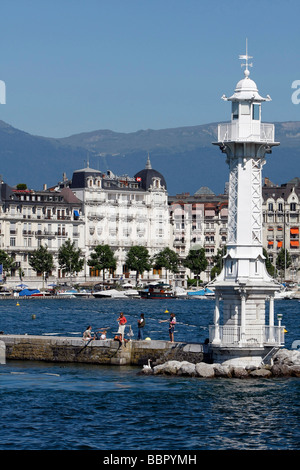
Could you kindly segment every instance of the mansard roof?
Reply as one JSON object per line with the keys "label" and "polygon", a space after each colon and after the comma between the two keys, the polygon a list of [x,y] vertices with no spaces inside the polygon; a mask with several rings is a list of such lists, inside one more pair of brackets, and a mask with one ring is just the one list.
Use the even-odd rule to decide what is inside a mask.
{"label": "mansard roof", "polygon": [[102,176],[102,172],[91,168],[90,169],[88,165],[86,168],[80,169],[73,172],[72,181],[70,187],[78,189],[87,187],[87,181],[88,177],[100,177]]}
{"label": "mansard roof", "polygon": [[277,199],[279,198],[287,200],[292,191],[294,190],[296,194],[300,197],[300,177],[295,177],[286,183],[280,185],[280,186],[276,185],[266,178],[265,179],[265,183],[262,189],[262,195],[264,200],[267,200],[269,198]]}

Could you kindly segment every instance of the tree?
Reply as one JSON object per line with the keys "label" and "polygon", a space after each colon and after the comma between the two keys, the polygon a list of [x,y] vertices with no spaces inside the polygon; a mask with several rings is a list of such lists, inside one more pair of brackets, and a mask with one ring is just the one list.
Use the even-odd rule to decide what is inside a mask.
{"label": "tree", "polygon": [[63,273],[69,273],[71,278],[73,273],[76,273],[82,270],[84,265],[84,260],[82,257],[82,253],[80,249],[76,249],[74,241],[72,244],[69,238],[60,248],[58,252],[58,260],[60,268],[62,269]]}
{"label": "tree", "polygon": [[29,264],[36,272],[37,273],[41,273],[43,278],[43,287],[44,285],[45,275],[49,274],[52,270],[54,267],[53,259],[53,255],[49,252],[47,246],[43,246],[41,245],[38,249],[34,250],[30,255],[29,260]]}
{"label": "tree", "polygon": [[269,275],[273,277],[275,276],[275,268],[273,264],[272,264],[270,260],[267,252],[265,248],[263,248],[263,254],[265,258],[265,263],[266,269]]}
{"label": "tree", "polygon": [[136,271],[136,286],[138,282],[138,276],[145,271],[149,271],[151,268],[150,256],[147,248],[143,246],[132,246],[128,252],[126,258],[125,262],[129,270]]}
{"label": "tree", "polygon": [[10,273],[13,268],[15,267],[15,263],[14,259],[7,254],[4,250],[0,250],[0,264],[4,265],[3,266],[3,273]]}
{"label": "tree", "polygon": [[99,271],[103,271],[103,282],[105,278],[105,269],[111,269],[115,270],[117,264],[116,259],[113,252],[109,246],[110,245],[97,245],[94,250],[91,254],[87,264],[95,269]]}
{"label": "tree", "polygon": [[163,249],[152,258],[153,267],[156,269],[160,269],[163,267],[166,269],[167,273],[170,271],[174,273],[178,272],[178,268],[180,264],[180,260],[179,257],[176,252],[167,247],[167,248]]}
{"label": "tree", "polygon": [[223,249],[218,249],[216,255],[212,257],[212,258],[214,265],[212,269],[211,270],[211,280],[212,280],[218,275],[221,273],[223,266],[223,258],[226,253],[227,249],[226,247],[221,248]]}
{"label": "tree", "polygon": [[207,259],[206,259],[204,247],[199,249],[190,249],[188,254],[183,263],[183,265],[189,269],[195,274],[196,274],[197,282],[197,286],[198,288],[199,277],[201,273],[202,272],[206,270],[208,263]]}
{"label": "tree", "polygon": [[285,270],[290,267],[292,261],[289,253],[288,250],[281,248],[277,256],[276,263],[276,267],[280,272],[281,278],[283,278],[285,274]]}

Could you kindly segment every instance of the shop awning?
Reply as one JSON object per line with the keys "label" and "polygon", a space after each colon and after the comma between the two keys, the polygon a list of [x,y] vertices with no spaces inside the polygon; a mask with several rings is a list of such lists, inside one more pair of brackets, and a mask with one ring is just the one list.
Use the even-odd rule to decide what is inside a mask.
{"label": "shop awning", "polygon": [[290,231],[291,234],[299,234],[299,228],[295,227],[296,228],[291,228]]}
{"label": "shop awning", "polygon": [[277,246],[277,248],[281,248],[282,246],[282,241],[278,241]]}
{"label": "shop awning", "polygon": [[76,210],[74,210],[74,215],[75,217],[79,217],[79,212]]}
{"label": "shop awning", "polygon": [[273,241],[269,240],[268,243],[268,245],[273,245]]}
{"label": "shop awning", "polygon": [[291,240],[290,242],[290,246],[293,247],[299,247],[299,241],[297,240]]}

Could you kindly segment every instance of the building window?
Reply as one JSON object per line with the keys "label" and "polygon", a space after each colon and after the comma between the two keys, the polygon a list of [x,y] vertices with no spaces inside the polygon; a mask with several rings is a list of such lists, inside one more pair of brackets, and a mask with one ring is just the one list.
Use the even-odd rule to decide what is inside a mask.
{"label": "building window", "polygon": [[296,203],[290,203],[290,211],[296,211]]}
{"label": "building window", "polygon": [[234,120],[238,119],[238,106],[239,106],[238,102],[232,102],[232,119]]}
{"label": "building window", "polygon": [[246,103],[241,103],[241,114],[244,115],[250,115],[250,104]]}
{"label": "building window", "polygon": [[260,113],[260,105],[258,104],[253,104],[253,120],[259,120],[260,116],[259,117]]}
{"label": "building window", "polygon": [[16,239],[14,237],[10,237],[10,246],[16,246]]}

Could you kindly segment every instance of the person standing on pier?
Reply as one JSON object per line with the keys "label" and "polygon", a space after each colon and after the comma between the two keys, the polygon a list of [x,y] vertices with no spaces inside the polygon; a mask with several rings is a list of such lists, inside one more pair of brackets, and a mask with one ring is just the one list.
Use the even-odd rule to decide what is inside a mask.
{"label": "person standing on pier", "polygon": [[127,320],[123,313],[124,312],[121,312],[119,317],[117,321],[118,321],[119,325],[118,333],[122,334],[121,335],[122,341],[124,340],[125,324],[127,323]]}
{"label": "person standing on pier", "polygon": [[169,332],[170,342],[174,342],[174,334],[176,322],[176,318],[174,313],[171,313],[170,315],[170,319],[168,320],[160,320],[159,323],[165,322],[169,321]]}
{"label": "person standing on pier", "polygon": [[138,340],[143,340],[143,329],[145,325],[144,313],[143,315],[143,312],[140,316],[140,318],[137,323],[138,323]]}

